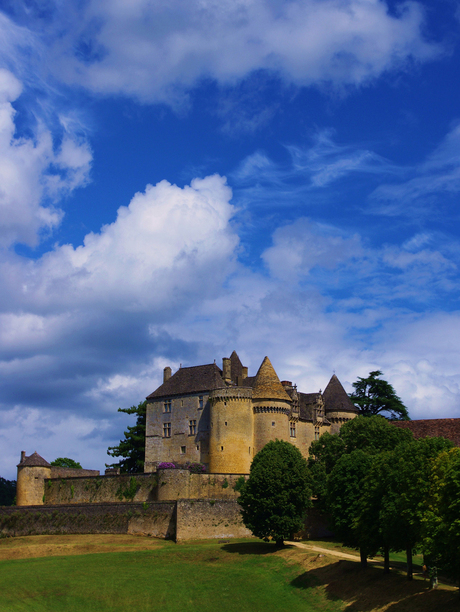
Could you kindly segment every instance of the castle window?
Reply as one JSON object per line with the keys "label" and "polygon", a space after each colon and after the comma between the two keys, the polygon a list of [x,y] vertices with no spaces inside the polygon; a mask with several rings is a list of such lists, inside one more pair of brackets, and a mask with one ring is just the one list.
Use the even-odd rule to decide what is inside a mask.
{"label": "castle window", "polygon": [[272,427],[276,426],[275,425],[275,422],[272,422]]}
{"label": "castle window", "polygon": [[199,409],[202,409],[204,405],[204,398],[203,396],[199,396]]}
{"label": "castle window", "polygon": [[291,423],[290,426],[290,437],[296,437],[296,427],[295,423]]}
{"label": "castle window", "polygon": [[318,440],[320,436],[319,426],[315,426],[315,440]]}
{"label": "castle window", "polygon": [[196,420],[190,420],[189,423],[189,435],[195,435],[196,433]]}
{"label": "castle window", "polygon": [[171,400],[169,399],[164,401],[164,412],[167,413],[171,413]]}
{"label": "castle window", "polygon": [[225,422],[225,426],[227,426],[227,422]]}
{"label": "castle window", "polygon": [[185,454],[186,452],[186,446],[181,446],[180,448],[180,452],[181,454]]}
{"label": "castle window", "polygon": [[224,449],[223,445],[222,447],[221,445],[221,451],[225,450]]}
{"label": "castle window", "polygon": [[182,408],[184,404],[184,400],[181,400],[181,406]]}
{"label": "castle window", "polygon": [[163,437],[166,438],[170,438],[171,436],[171,423],[169,422],[163,424]]}
{"label": "castle window", "polygon": [[196,448],[197,451],[201,450],[200,449],[199,445],[197,445]]}

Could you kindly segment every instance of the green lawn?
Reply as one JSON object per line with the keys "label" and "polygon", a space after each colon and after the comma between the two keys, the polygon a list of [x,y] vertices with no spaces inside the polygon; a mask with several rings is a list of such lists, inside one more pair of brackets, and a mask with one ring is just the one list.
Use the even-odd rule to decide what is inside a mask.
{"label": "green lawn", "polygon": [[164,542],[156,550],[10,560],[0,562],[0,608],[2,612],[17,612],[132,611],[140,612],[156,610],[176,612],[232,612],[277,612],[283,610],[308,612],[312,611],[331,612],[343,610],[345,604],[330,599],[313,575],[309,578],[302,577],[300,588],[296,581],[304,572],[301,567],[280,557],[272,544],[250,542],[219,544],[215,542],[180,545]]}

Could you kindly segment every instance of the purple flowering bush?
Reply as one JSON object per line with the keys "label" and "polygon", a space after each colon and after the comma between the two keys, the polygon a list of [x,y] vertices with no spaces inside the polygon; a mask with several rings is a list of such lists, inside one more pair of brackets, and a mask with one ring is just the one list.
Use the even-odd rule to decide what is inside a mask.
{"label": "purple flowering bush", "polygon": [[167,469],[167,468],[171,469],[175,469],[176,467],[177,466],[173,463],[169,462],[161,462],[158,466],[159,469]]}
{"label": "purple flowering bush", "polygon": [[206,467],[204,464],[200,463],[189,463],[187,467],[191,473],[199,474],[204,473],[206,473]]}

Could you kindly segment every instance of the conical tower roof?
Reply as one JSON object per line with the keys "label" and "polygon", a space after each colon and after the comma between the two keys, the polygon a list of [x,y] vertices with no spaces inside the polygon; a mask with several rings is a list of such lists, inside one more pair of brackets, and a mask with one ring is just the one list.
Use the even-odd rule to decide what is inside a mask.
{"label": "conical tower roof", "polygon": [[49,463],[35,451],[33,454],[25,458],[18,466],[25,467],[25,466],[30,467],[51,467]]}
{"label": "conical tower roof", "polygon": [[258,371],[253,384],[253,399],[281,400],[290,402],[291,399],[285,390],[280,381],[268,357],[266,355]]}
{"label": "conical tower roof", "polygon": [[342,385],[336,375],[334,374],[331,378],[323,394],[324,405],[326,413],[331,411],[336,412],[346,411],[347,412],[358,412],[358,410],[351,401]]}

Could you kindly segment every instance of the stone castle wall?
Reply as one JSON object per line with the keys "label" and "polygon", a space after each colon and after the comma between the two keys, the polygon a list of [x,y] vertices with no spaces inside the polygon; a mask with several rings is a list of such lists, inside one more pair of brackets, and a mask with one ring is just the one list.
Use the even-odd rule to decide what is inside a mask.
{"label": "stone castle wall", "polygon": [[[33,480],[35,501],[20,505],[62,505],[135,502],[174,501],[180,499],[213,499],[236,500],[239,494],[235,487],[239,479],[247,476],[239,474],[194,474],[186,469],[159,469],[157,473],[149,473],[113,475],[63,478],[49,478],[40,474],[40,480]],[[43,468],[33,468],[38,471]]]}
{"label": "stone castle wall", "polygon": [[144,503],[94,504],[78,504],[54,506],[44,506],[0,507],[0,534],[4,536],[16,536],[49,534],[118,533],[140,534],[163,538],[175,539],[176,525],[176,502],[157,503],[152,504]]}
{"label": "stone castle wall", "polygon": [[180,541],[217,538],[251,537],[251,532],[245,528],[241,518],[240,509],[236,501],[228,500],[181,500],[168,502],[101,504],[102,503],[52,506],[0,507],[0,534],[4,536],[16,536],[49,534],[122,533],[146,535]]}
{"label": "stone castle wall", "polygon": [[182,541],[198,539],[225,538],[235,538],[252,537],[252,533],[243,525],[239,505],[235,501],[223,500],[179,500],[177,504],[176,541]]}

